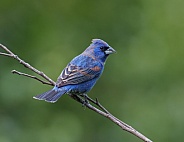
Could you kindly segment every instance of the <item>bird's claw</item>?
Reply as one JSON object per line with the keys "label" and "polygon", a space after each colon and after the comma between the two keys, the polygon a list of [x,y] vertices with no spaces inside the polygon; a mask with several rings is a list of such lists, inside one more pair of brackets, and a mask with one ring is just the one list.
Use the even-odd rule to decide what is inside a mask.
{"label": "bird's claw", "polygon": [[87,106],[89,103],[88,99],[87,98],[87,94],[82,94],[82,95],[84,98],[83,102],[83,106]]}

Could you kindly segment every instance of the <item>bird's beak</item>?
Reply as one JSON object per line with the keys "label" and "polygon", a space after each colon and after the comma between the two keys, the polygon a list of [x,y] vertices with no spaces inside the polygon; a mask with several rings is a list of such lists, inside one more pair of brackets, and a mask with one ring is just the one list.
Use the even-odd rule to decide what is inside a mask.
{"label": "bird's beak", "polygon": [[105,52],[105,54],[112,54],[117,52],[111,47],[109,47]]}

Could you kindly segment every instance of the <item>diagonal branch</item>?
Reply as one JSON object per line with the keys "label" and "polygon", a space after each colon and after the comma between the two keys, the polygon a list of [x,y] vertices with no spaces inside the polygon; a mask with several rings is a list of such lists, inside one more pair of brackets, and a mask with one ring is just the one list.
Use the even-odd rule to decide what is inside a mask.
{"label": "diagonal branch", "polygon": [[0,55],[12,57],[12,55],[11,54],[3,53],[0,52]]}
{"label": "diagonal branch", "polygon": [[[152,142],[152,141],[142,134],[136,130],[132,127],[120,120],[111,114],[106,108],[102,106],[98,100],[99,99],[94,100],[87,96],[87,95],[79,97],[79,96],[73,94],[69,94],[69,96],[73,99],[78,102],[97,113],[107,118],[111,121],[116,124],[121,128],[126,131],[136,136],[145,142]],[[0,52],[0,55],[14,58],[15,59],[21,64],[25,66],[27,68],[31,70],[42,77],[43,78],[49,82],[44,81],[40,79],[35,76],[34,76],[14,70],[11,72],[13,73],[35,79],[38,81],[42,82],[41,83],[54,86],[55,84],[55,82],[42,72],[36,69],[29,64],[24,61],[21,59],[7,48],[4,45],[0,44],[0,48],[1,48],[7,52],[7,53]],[[87,99],[88,100],[100,108],[100,109],[97,108],[92,105],[88,102],[86,102],[85,98],[83,99],[80,97],[86,97]]]}
{"label": "diagonal branch", "polygon": [[[55,84],[56,83],[42,72],[36,69],[29,64],[24,61],[21,59],[7,48],[3,45],[1,44],[0,43],[0,48],[1,48],[7,52],[7,53],[4,53],[0,52],[0,55],[2,55],[6,56],[11,57],[19,61],[19,63],[23,65],[27,68],[31,70],[42,77],[49,81],[54,87]],[[7,54],[8,52],[10,54]]]}
{"label": "diagonal branch", "polygon": [[84,105],[90,109],[107,118],[111,121],[119,126],[124,130],[129,132],[146,142],[152,142],[152,141],[136,130],[135,129],[124,122],[123,122],[114,116],[105,109],[105,107],[104,107],[99,103],[98,99],[95,100],[97,101],[95,101],[89,97],[87,95],[87,99],[91,102],[95,104],[100,108],[103,110],[104,111],[102,111],[97,108],[93,106],[89,103],[86,103],[85,100],[83,100],[79,97],[76,95],[70,94],[71,97],[75,100]]}
{"label": "diagonal branch", "polygon": [[42,82],[41,83],[53,86],[53,84],[49,82],[44,81],[40,79],[35,76],[34,76],[24,73],[14,70],[10,71],[14,74],[16,74],[24,76],[35,79],[38,81]]}

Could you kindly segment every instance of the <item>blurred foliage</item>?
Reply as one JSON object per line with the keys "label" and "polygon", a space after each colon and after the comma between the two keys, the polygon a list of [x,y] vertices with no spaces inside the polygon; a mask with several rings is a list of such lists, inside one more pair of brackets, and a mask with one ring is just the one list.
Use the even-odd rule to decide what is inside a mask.
{"label": "blurred foliage", "polygon": [[[183,10],[184,1],[180,0],[131,0],[106,0],[99,1],[95,0],[91,1],[77,0],[55,0],[51,1],[35,0],[30,1],[18,0],[1,0],[0,5],[0,43],[4,44],[23,59],[45,73],[54,80],[56,80],[61,71],[71,59],[80,53],[89,45],[92,38],[101,38],[108,42],[111,46],[117,50],[118,54],[113,55],[108,59],[104,73],[101,78],[93,89],[89,94],[93,98],[98,97],[101,103],[111,112],[116,116],[134,127],[154,141],[169,142],[176,141],[184,139],[183,131],[184,119],[184,46],[184,8]],[[36,81],[25,77],[11,74],[10,71],[14,69],[35,75],[16,61],[7,57],[0,56],[0,142],[57,142],[61,141],[68,142],[79,142],[83,141],[94,142],[99,142],[103,141],[110,142],[122,141],[129,142],[142,141],[132,135],[123,131],[111,122],[89,110],[84,108],[66,95],[61,98],[56,104],[50,104],[45,102],[32,99],[34,95],[39,94],[51,88]]]}

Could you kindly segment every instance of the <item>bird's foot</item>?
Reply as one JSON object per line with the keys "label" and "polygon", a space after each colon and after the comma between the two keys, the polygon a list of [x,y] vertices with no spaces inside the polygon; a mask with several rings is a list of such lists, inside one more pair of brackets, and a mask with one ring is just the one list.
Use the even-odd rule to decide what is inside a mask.
{"label": "bird's foot", "polygon": [[83,102],[83,106],[87,106],[87,104],[89,104],[88,98],[87,94],[82,94],[80,95],[84,98]]}

